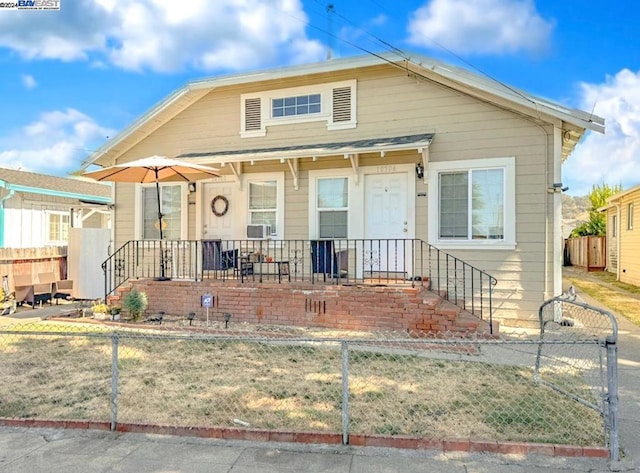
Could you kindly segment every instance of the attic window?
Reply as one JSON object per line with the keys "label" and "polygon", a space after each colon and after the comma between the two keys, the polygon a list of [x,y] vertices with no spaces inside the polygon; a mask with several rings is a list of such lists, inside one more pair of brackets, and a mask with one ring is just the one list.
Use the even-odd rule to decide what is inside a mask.
{"label": "attic window", "polygon": [[328,130],[356,128],[356,80],[345,81],[273,90],[250,94],[241,95],[242,110],[241,133],[242,138],[265,136],[269,127],[319,121],[326,121]]}
{"label": "attic window", "polygon": [[272,100],[272,117],[277,118],[316,114],[321,112],[321,94],[311,94],[291,97],[277,98]]}

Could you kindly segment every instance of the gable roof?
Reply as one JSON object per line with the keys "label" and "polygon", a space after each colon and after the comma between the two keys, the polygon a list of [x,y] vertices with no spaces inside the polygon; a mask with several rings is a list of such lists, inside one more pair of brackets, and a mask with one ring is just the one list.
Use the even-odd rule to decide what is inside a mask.
{"label": "gable roof", "polygon": [[624,190],[614,195],[610,196],[607,200],[607,204],[597,210],[604,211],[613,207],[620,204],[621,199],[632,193],[640,191],[640,184],[636,184],[638,185],[633,186],[626,190]]}
{"label": "gable roof", "polygon": [[21,192],[25,192],[77,199],[83,201],[98,203],[111,203],[111,185],[77,178],[65,178],[0,167],[0,188]]}
{"label": "gable roof", "polygon": [[119,157],[182,111],[216,88],[313,74],[330,73],[366,67],[389,65],[408,71],[417,77],[437,82],[483,100],[498,104],[503,107],[545,121],[557,120],[562,122],[563,132],[563,159],[569,155],[586,130],[604,132],[604,119],[595,115],[567,107],[508,86],[490,78],[420,55],[403,56],[393,53],[377,55],[367,55],[334,59],[312,64],[284,67],[262,71],[217,76],[191,81],[173,92],[89,156],[82,165],[83,170],[92,164],[113,165]]}

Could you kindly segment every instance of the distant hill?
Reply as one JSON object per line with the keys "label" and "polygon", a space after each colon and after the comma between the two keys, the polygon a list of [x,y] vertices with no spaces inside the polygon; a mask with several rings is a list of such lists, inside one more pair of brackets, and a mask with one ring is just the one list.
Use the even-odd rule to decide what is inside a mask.
{"label": "distant hill", "polygon": [[586,222],[589,218],[588,212],[591,206],[591,203],[588,196],[579,196],[575,197],[566,194],[562,194],[562,210],[564,219],[584,219]]}
{"label": "distant hill", "polygon": [[591,203],[588,196],[579,196],[575,197],[570,195],[562,194],[562,213],[563,217],[562,228],[563,237],[567,239],[573,229],[589,220],[589,210],[591,206]]}

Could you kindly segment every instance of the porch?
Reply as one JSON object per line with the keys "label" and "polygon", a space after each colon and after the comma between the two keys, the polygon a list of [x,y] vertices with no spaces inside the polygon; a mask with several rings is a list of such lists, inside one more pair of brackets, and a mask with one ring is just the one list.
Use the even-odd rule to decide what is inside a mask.
{"label": "porch", "polygon": [[479,269],[418,239],[351,239],[329,240],[133,240],[126,243],[105,261],[102,266],[105,276],[105,299],[128,281],[141,279],[161,281],[183,281],[235,287],[258,288],[263,286],[318,291],[324,286],[364,288],[378,287],[397,288],[412,288],[430,291],[461,309],[492,325],[492,292],[497,279]]}

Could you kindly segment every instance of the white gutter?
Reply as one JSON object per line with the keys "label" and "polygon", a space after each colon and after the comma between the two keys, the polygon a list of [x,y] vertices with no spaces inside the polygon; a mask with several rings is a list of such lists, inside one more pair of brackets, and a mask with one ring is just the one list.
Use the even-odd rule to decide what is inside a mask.
{"label": "white gutter", "polygon": [[616,236],[617,234],[616,243],[616,255],[617,259],[616,272],[616,280],[620,282],[621,266],[620,258],[621,240],[622,236],[621,227],[621,205],[619,201],[615,204],[616,206],[617,220],[616,224],[618,228],[616,228]]}

